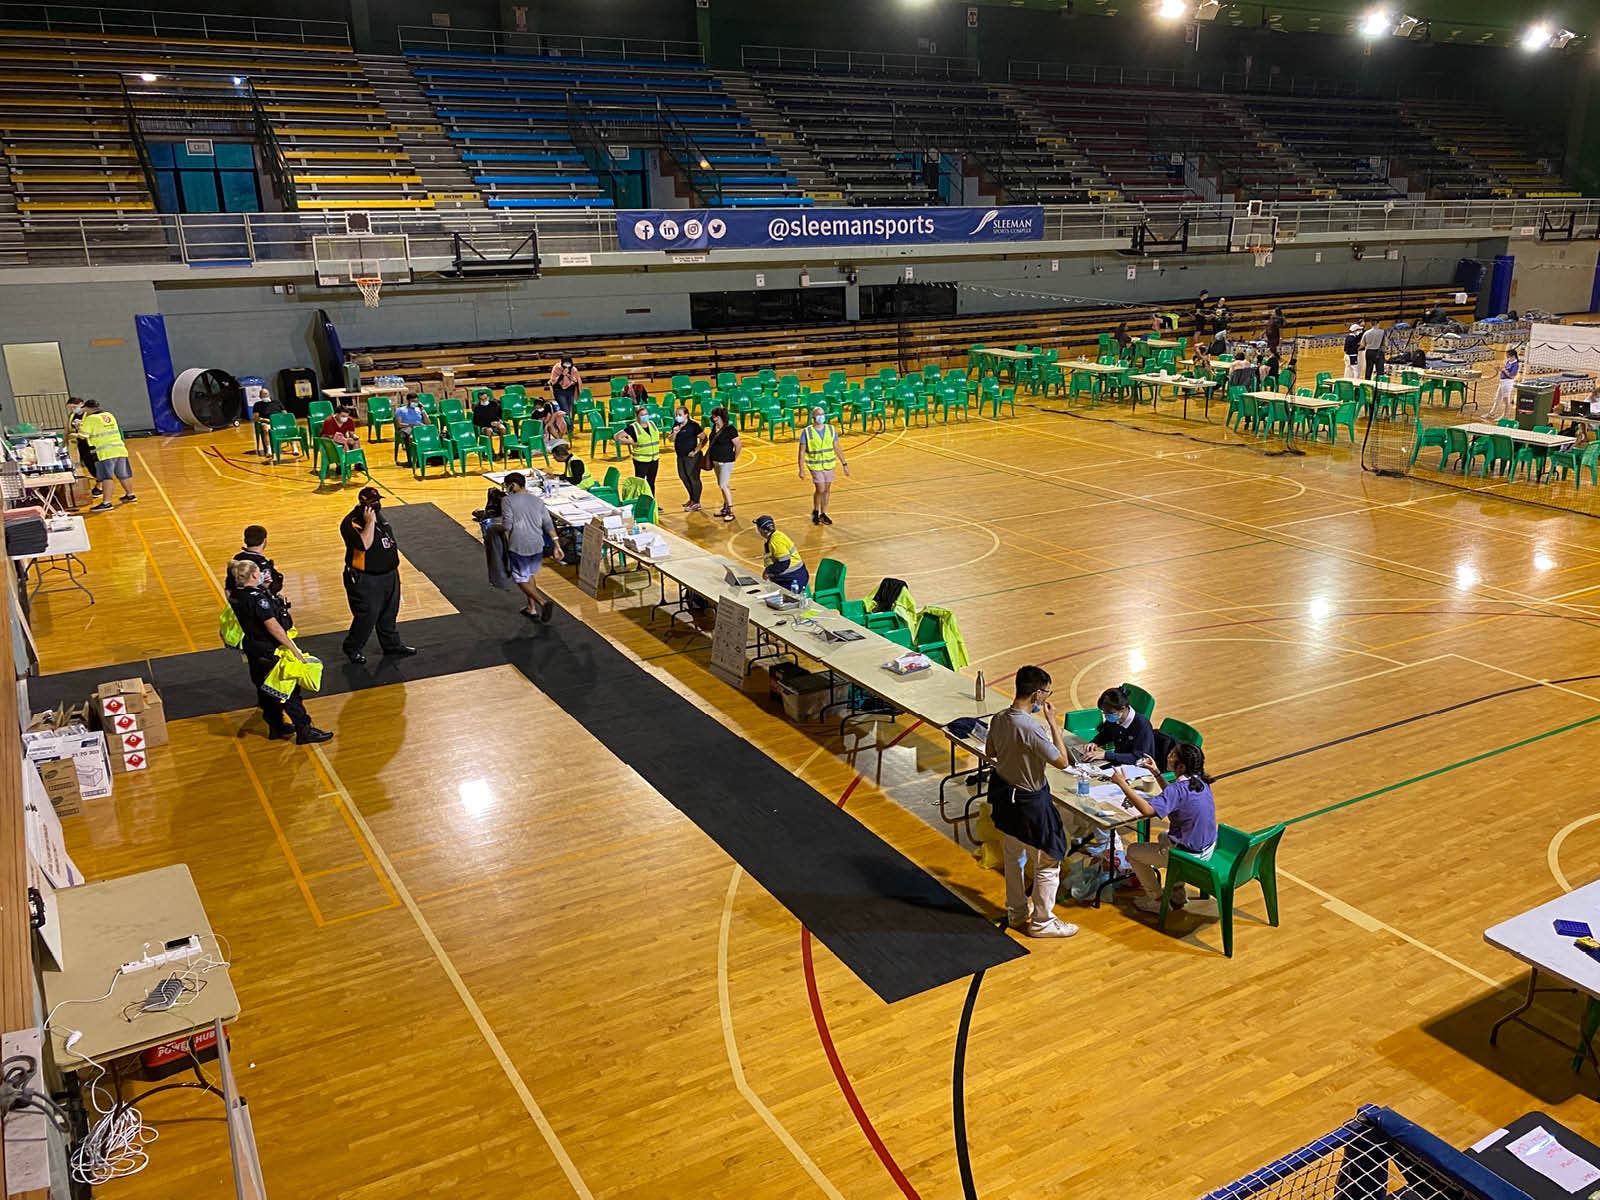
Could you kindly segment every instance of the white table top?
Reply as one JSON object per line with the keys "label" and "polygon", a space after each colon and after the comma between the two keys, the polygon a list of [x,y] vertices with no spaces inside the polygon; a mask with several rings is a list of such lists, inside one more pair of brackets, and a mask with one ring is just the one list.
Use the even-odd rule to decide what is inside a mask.
{"label": "white table top", "polygon": [[1417,390],[1416,385],[1368,380],[1356,381],[1358,387],[1370,388],[1378,392],[1393,394],[1409,393]]}
{"label": "white table top", "polygon": [[1566,435],[1550,434],[1507,427],[1501,427],[1485,422],[1472,422],[1452,427],[1466,433],[1470,436],[1490,436],[1503,435],[1514,441],[1545,448],[1558,449],[1569,447],[1575,444],[1576,438]]}
{"label": "white table top", "polygon": [[1163,338],[1146,338],[1134,339],[1141,342],[1148,346],[1160,349],[1176,349],[1179,345],[1178,340]]}
{"label": "white table top", "polygon": [[1060,363],[1056,364],[1064,369],[1093,373],[1117,373],[1128,369],[1122,364],[1104,364],[1080,359]]}
{"label": "white table top", "polygon": [[322,388],[322,395],[340,398],[360,397],[376,395],[392,395],[403,394],[411,390],[409,385],[386,385],[364,386],[358,390],[352,390],[340,388]]}
{"label": "white table top", "polygon": [[998,348],[985,348],[974,352],[980,355],[986,355],[999,358],[1020,359],[1030,359],[1036,357],[1041,351],[1017,351],[1012,349]]}
{"label": "white table top", "polygon": [[28,562],[38,558],[47,558],[83,554],[89,552],[90,546],[85,517],[73,515],[65,517],[47,518],[47,545],[42,554],[10,555],[11,561]]}
{"label": "white table top", "polygon": [[1300,408],[1312,411],[1320,411],[1337,407],[1340,401],[1318,397],[1307,397],[1275,392],[1250,392],[1247,397],[1260,401],[1280,401],[1291,407]]}
{"label": "white table top", "polygon": [[1447,381],[1456,380],[1466,382],[1481,380],[1483,377],[1481,373],[1476,371],[1462,371],[1458,372],[1446,371],[1430,368],[1415,368],[1416,374],[1421,378],[1435,379]]}
{"label": "white table top", "polygon": [[1600,998],[1600,961],[1590,957],[1572,945],[1573,938],[1556,934],[1552,922],[1558,918],[1586,922],[1600,937],[1600,880],[1580,888],[1487,929],[1483,936],[1487,943],[1593,997]]}
{"label": "white table top", "polygon": [[1194,390],[1209,390],[1218,386],[1217,381],[1210,379],[1198,379],[1182,376],[1154,374],[1141,374],[1131,377],[1136,381],[1155,385]]}

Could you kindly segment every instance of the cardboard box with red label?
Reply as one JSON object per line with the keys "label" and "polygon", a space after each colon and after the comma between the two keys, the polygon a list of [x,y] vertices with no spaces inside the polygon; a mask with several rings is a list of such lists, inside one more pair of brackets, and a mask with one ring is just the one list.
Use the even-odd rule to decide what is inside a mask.
{"label": "cardboard box with red label", "polygon": [[111,740],[137,732],[142,735],[142,741],[135,749],[145,751],[167,745],[168,738],[163,701],[154,688],[139,678],[102,682],[92,699],[103,728]]}

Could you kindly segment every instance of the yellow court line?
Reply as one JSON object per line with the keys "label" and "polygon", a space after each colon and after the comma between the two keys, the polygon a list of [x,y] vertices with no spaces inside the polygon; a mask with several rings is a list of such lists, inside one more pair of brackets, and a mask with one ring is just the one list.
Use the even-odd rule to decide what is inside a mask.
{"label": "yellow court line", "polygon": [[319,772],[330,789],[329,793],[319,796],[318,800],[331,800],[338,809],[357,844],[364,860],[389,897],[391,908],[399,906],[399,900],[385,875],[380,871],[367,842],[351,817],[349,809],[337,788],[322,770],[321,765],[308,747],[303,747],[314,768]]}
{"label": "yellow court line", "polygon": [[[743,869],[736,864],[731,875],[719,923],[717,970],[719,1012],[725,1049],[736,1088],[829,1200],[844,1200],[843,1196],[804,1149],[748,1083],[738,1048],[732,1020],[728,965],[731,921],[737,891],[744,874]],[[799,778],[817,757],[828,751],[819,745],[793,773]]]}
{"label": "yellow court line", "polygon": [[183,617],[182,611],[176,602],[150,545],[138,521],[132,521],[134,531],[144,550],[158,584],[172,610],[178,627],[190,652],[197,652],[197,645]]}
{"label": "yellow court line", "polygon": [[301,869],[281,825],[250,760],[241,743],[235,738],[234,746],[244,766],[248,778],[256,794],[296,882],[317,926],[321,927],[327,924],[311,892],[308,881]]}
{"label": "yellow court line", "polygon": [[1452,656],[1442,655],[1432,658],[1398,665],[1285,696],[1280,696],[1268,701],[1223,713],[1208,714],[1194,721],[1197,725],[1243,714],[1283,704],[1331,690],[1429,664]]}
{"label": "yellow court line", "polygon": [[1600,697],[1595,696],[1562,686],[1549,680],[1526,675],[1508,668],[1484,662],[1453,652],[1449,656],[1482,668],[1502,673],[1529,683],[1537,684],[1593,703],[1600,703]]}
{"label": "yellow court line", "polygon": [[226,596],[209,568],[183,521],[157,476],[150,469],[142,454],[135,452],[134,456],[138,459],[142,473],[149,477],[172,517],[174,523],[185,543],[202,576],[216,594],[220,601],[226,602]]}
{"label": "yellow court line", "polygon": [[408,911],[422,936],[545,1142],[560,1166],[575,1194],[583,1200],[593,1200],[593,1196],[559,1138],[512,1061],[507,1051],[377,838],[320,746],[312,746],[310,752],[345,803],[350,816],[358,826],[401,902]]}

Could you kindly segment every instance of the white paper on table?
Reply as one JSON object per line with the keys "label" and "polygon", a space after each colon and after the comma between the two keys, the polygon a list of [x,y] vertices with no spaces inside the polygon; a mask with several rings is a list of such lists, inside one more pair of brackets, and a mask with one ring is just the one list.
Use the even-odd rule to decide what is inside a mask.
{"label": "white paper on table", "polygon": [[1536,1126],[1522,1137],[1505,1147],[1526,1166],[1549,1179],[1568,1192],[1574,1193],[1600,1179],[1600,1170],[1560,1144],[1543,1126]]}

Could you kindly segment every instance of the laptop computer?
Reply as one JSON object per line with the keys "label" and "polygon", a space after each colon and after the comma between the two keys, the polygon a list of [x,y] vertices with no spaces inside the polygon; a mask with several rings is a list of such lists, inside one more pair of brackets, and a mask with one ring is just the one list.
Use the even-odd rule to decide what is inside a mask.
{"label": "laptop computer", "polygon": [[738,587],[749,587],[758,585],[760,581],[753,577],[738,571],[734,567],[725,565],[725,581],[729,586]]}

